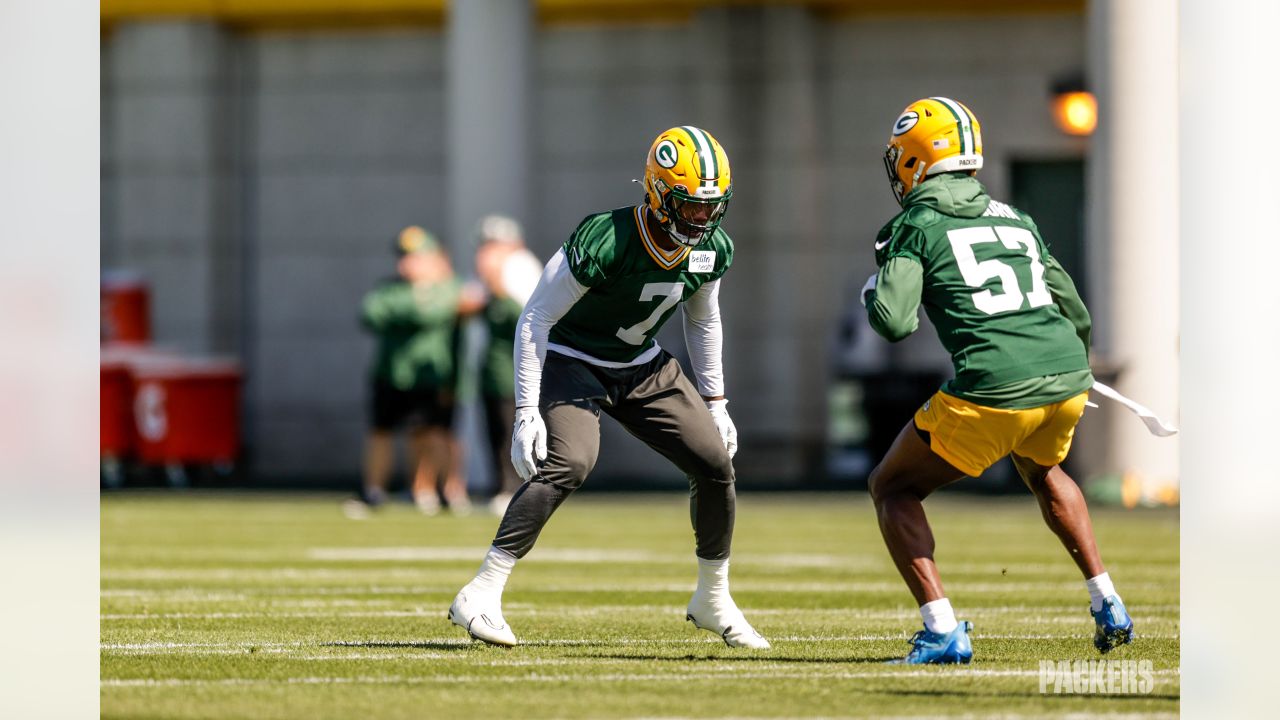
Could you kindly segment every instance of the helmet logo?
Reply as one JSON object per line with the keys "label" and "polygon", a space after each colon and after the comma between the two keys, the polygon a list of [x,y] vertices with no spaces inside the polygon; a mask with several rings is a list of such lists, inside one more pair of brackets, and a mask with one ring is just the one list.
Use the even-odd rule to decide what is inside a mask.
{"label": "helmet logo", "polygon": [[657,163],[663,168],[670,169],[676,165],[678,158],[678,152],[674,143],[670,140],[664,140],[654,149],[654,156]]}
{"label": "helmet logo", "polygon": [[917,124],[919,117],[917,112],[908,110],[900,116],[894,125],[893,132],[893,136],[899,136],[909,131]]}

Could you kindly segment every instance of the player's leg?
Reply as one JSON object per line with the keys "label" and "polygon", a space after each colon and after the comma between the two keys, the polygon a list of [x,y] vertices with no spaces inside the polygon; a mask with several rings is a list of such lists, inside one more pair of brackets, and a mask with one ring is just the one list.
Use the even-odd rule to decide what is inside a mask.
{"label": "player's leg", "polygon": [[1044,520],[1050,529],[1057,535],[1086,580],[1103,574],[1105,570],[1096,546],[1091,520],[1085,500],[1077,484],[1056,464],[1050,467],[1043,466],[1028,458],[1022,457],[1014,453],[1011,458],[1019,474],[1038,501]]}
{"label": "player's leg", "polygon": [[388,482],[394,465],[394,435],[390,431],[374,428],[367,433],[364,451],[363,478],[361,500],[370,507],[376,507],[385,502]]}
{"label": "player's leg", "polygon": [[971,624],[959,621],[945,593],[933,556],[935,543],[921,502],[936,490],[967,475],[975,476],[1008,453],[1021,417],[1015,412],[994,411],[939,392],[934,395],[901,431],[886,456],[872,472],[868,484],[884,541],[899,571],[919,605],[924,627],[912,640],[913,649],[901,662],[914,663],[967,663],[973,656],[968,634]]}
{"label": "player's leg", "polygon": [[913,420],[906,424],[883,459],[869,475],[869,489],[883,538],[896,567],[920,606],[945,599],[946,595],[934,559],[935,541],[922,504],[923,500],[939,488],[963,478],[966,474],[934,453],[922,437]]}
{"label": "player's leg", "polygon": [[665,354],[634,373],[627,389],[617,403],[603,408],[630,432],[671,461],[686,474],[690,483],[690,513],[695,536],[697,562],[699,566],[697,587],[687,609],[687,617],[698,627],[719,634],[729,646],[767,649],[770,645],[746,620],[729,593],[728,574],[736,505],[733,464],[703,400],[681,370],[677,361]]}
{"label": "player's leg", "polygon": [[1133,635],[1133,623],[1100,557],[1086,501],[1075,481],[1062,470],[1060,464],[1068,454],[1076,425],[1083,412],[1086,394],[1082,394],[1047,409],[1047,418],[1044,425],[1022,442],[1011,455],[1016,469],[1037,500],[1046,524],[1056,534],[1083,575],[1090,598],[1090,610],[1095,622],[1095,647],[1105,653],[1119,645],[1130,642]]}
{"label": "player's leg", "polygon": [[541,531],[557,508],[583,483],[595,464],[599,449],[599,407],[594,399],[542,402],[542,416],[547,428],[547,459],[540,464],[538,476],[523,484],[514,495],[500,524],[493,545],[518,559],[524,557],[533,547]]}
{"label": "player's leg", "polygon": [[510,646],[518,642],[501,614],[501,596],[515,563],[532,549],[541,531],[557,508],[580,486],[594,466],[599,450],[599,400],[605,396],[604,389],[583,363],[549,352],[544,369],[540,408],[548,432],[546,460],[539,466],[539,475],[521,486],[512,498],[500,524],[494,540],[475,578],[459,592],[449,612],[449,618],[477,638],[493,644]]}
{"label": "player's leg", "polygon": [[403,420],[404,411],[403,402],[398,401],[395,389],[376,382],[370,385],[369,405],[370,421],[364,444],[362,462],[362,481],[359,496],[345,501],[343,507],[345,513],[353,519],[364,519],[371,509],[379,507],[386,501],[388,483],[394,467],[394,430]]}
{"label": "player's leg", "polygon": [[424,515],[436,515],[440,508],[440,499],[438,483],[443,466],[442,461],[447,460],[447,446],[439,428],[429,426],[414,428],[411,438],[412,462],[413,472],[411,492],[415,504]]}
{"label": "player's leg", "polygon": [[442,468],[444,479],[442,493],[448,508],[454,515],[468,515],[472,509],[464,472],[465,451],[458,435],[454,430],[453,423],[454,408],[451,401],[441,407],[440,430],[445,457]]}

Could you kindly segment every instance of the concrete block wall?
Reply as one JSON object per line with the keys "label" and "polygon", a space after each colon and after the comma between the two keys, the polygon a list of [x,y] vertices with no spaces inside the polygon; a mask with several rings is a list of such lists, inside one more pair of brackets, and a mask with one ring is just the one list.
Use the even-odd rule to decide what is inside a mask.
{"label": "concrete block wall", "polygon": [[[675,124],[698,124],[712,131],[731,153],[736,196],[725,225],[737,244],[736,262],[722,290],[730,406],[744,440],[740,464],[767,481],[805,473],[822,438],[835,323],[873,266],[871,246],[875,231],[896,211],[880,161],[887,130],[901,108],[917,97],[944,93],[968,103],[983,124],[987,161],[982,177],[997,196],[1006,194],[1006,165],[1012,157],[1082,155],[1082,149],[1049,125],[1047,92],[1052,77],[1084,63],[1084,18],[1053,14],[929,21],[884,19],[827,22],[797,7],[707,9],[688,24],[550,26],[537,29],[530,118],[533,146],[528,233],[532,248],[545,260],[588,212],[637,202],[645,152],[656,133]],[[365,416],[364,373],[372,343],[355,324],[359,298],[392,265],[387,249],[391,234],[409,222],[443,228],[446,197],[443,32],[429,29],[277,33],[235,36],[204,26],[122,27],[104,43],[104,262],[144,268],[156,285],[158,334],[192,344],[211,343],[212,280],[190,274],[215,252],[220,181],[232,187],[241,273],[221,283],[243,282],[242,351],[251,374],[246,417],[256,471],[268,476],[357,475]],[[225,64],[228,52],[241,70],[233,138],[244,138],[233,179],[218,176],[219,130],[206,124],[218,115],[216,74],[198,63]],[[679,474],[607,420],[598,474]],[[946,368],[947,359],[928,330],[884,353],[899,367]],[[678,318],[661,335],[663,344],[682,355]],[[131,57],[182,56],[158,70]]]}
{"label": "concrete block wall", "polygon": [[253,458],[255,471],[267,476],[349,475],[356,479],[367,416],[366,373],[373,342],[358,326],[360,299],[379,279],[394,274],[392,238],[404,225],[417,224],[438,231],[444,215],[443,94],[443,39],[439,31],[407,30],[350,34],[308,33],[269,35],[254,38],[250,50],[254,78],[249,181],[253,237],[252,296],[255,309],[247,354],[252,372],[247,401],[253,420]]}
{"label": "concrete block wall", "polygon": [[192,352],[230,350],[216,322],[238,293],[224,297],[214,273],[225,265],[225,256],[235,239],[224,206],[233,181],[229,174],[231,106],[226,76],[229,65],[229,38],[216,24],[193,22],[164,22],[120,26],[103,42],[102,73],[102,119],[103,267],[124,266],[142,271],[153,290],[153,332],[160,342]]}

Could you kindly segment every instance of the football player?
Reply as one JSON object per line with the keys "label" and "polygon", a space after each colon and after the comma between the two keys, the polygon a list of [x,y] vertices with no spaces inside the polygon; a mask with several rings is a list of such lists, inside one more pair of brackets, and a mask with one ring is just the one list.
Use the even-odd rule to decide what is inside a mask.
{"label": "football player", "polygon": [[868,479],[883,538],[897,567],[920,606],[925,628],[914,635],[911,651],[900,663],[968,663],[972,656],[968,622],[957,622],[933,559],[934,540],[921,503],[932,491],[966,476],[976,476],[1008,454],[1039,504],[1045,521],[1062,542],[1086,579],[1096,631],[1094,644],[1102,653],[1131,640],[1133,624],[1100,559],[1084,497],[1075,483],[1061,468],[1093,382],[1088,361],[1091,319],[1069,276],[1051,255],[1030,216],[991,198],[975,176],[983,163],[980,124],[967,107],[946,97],[931,97],[911,103],[894,122],[884,159],[893,193],[903,209],[879,232],[874,245],[877,270],[861,291],[872,328],[890,341],[900,341],[918,328],[918,307],[922,305],[954,363],[955,375],[915,413]]}
{"label": "football player", "polygon": [[[686,613],[695,626],[718,634],[731,647],[767,649],[770,644],[746,621],[728,591],[728,568],[735,513],[734,470],[731,459],[737,448],[736,430],[727,412],[721,361],[722,333],[718,302],[720,279],[732,264],[734,244],[720,226],[733,193],[727,153],[706,130],[684,125],[659,134],[648,153],[643,183],[644,203],[587,216],[549,261],[518,322],[515,351],[516,415],[512,441],[512,462],[524,482],[514,495],[476,577],[458,592],[447,616],[477,639],[510,647],[518,641],[501,614],[501,595],[512,567],[529,552],[550,516],[587,477],[598,458],[600,413],[607,414],[679,468],[689,479],[699,579]],[[684,311],[684,331],[697,387],[683,374],[678,362],[655,342],[657,331],[681,303]]]}

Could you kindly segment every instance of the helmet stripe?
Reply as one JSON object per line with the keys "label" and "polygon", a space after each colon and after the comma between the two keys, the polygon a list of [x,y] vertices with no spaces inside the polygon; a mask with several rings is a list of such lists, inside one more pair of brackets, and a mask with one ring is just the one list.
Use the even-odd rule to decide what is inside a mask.
{"label": "helmet stripe", "polygon": [[961,155],[976,153],[969,113],[958,103],[948,98],[942,97],[934,97],[930,99],[938,102],[947,108],[955,117],[961,137]]}
{"label": "helmet stripe", "polygon": [[711,142],[705,132],[698,128],[691,126],[681,126],[688,133],[695,146],[696,150],[701,162],[704,184],[713,184],[718,178],[718,162]]}

